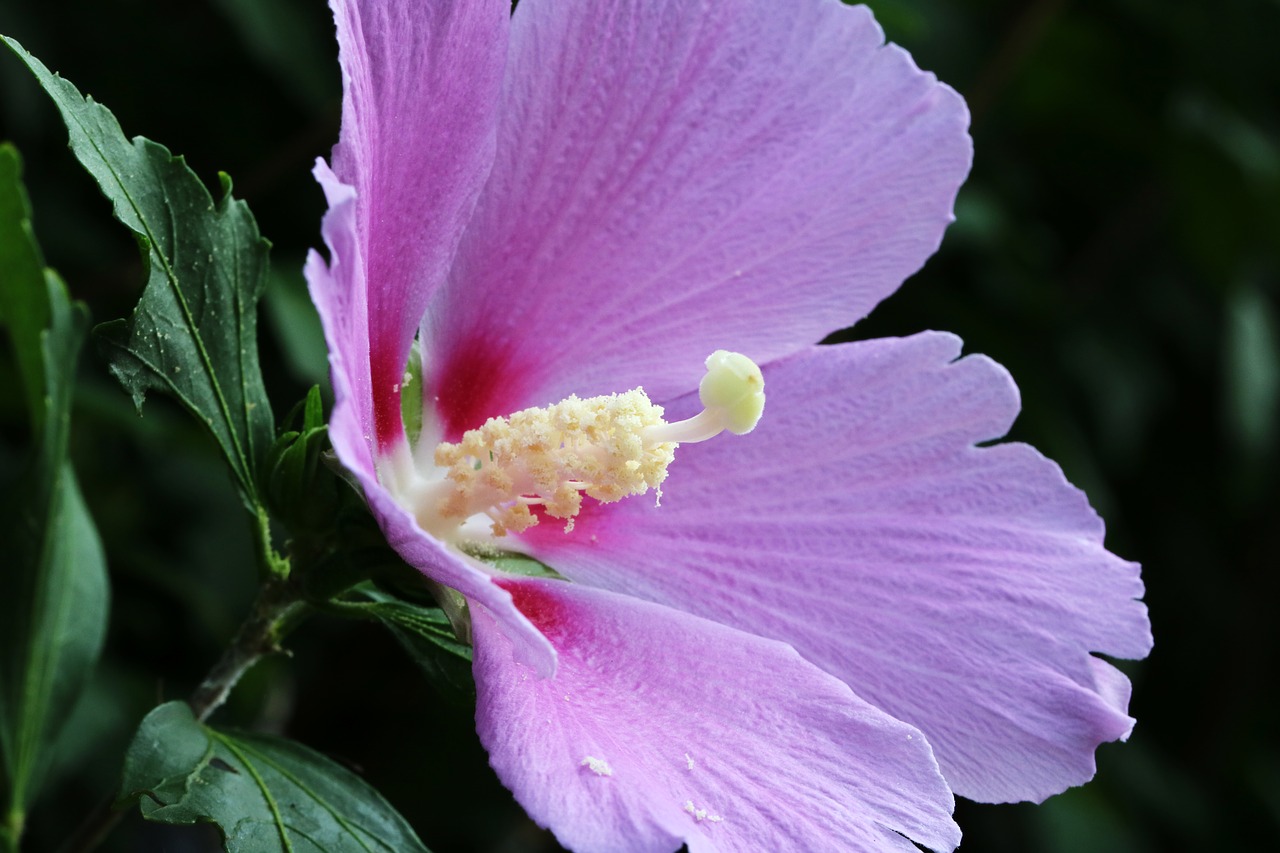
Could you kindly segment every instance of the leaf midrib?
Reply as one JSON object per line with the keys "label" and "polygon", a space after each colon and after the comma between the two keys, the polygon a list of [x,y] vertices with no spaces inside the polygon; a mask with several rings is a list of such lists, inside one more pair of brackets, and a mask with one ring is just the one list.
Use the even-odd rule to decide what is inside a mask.
{"label": "leaf midrib", "polygon": [[[275,819],[283,842],[288,850],[292,849],[280,811],[263,778],[249,760],[250,755],[292,784],[330,815],[337,824],[366,851],[373,853],[373,849],[363,839],[358,827],[333,808],[329,802],[310,788],[306,782],[272,759],[270,755],[254,748],[241,740],[238,744],[215,730],[209,729],[210,735],[225,745],[248,770],[262,791]],[[365,830],[364,834],[377,837]]]}
{"label": "leaf midrib", "polygon": [[[248,460],[239,442],[236,427],[202,336],[183,292],[178,282],[178,277],[165,254],[160,249],[160,244],[152,227],[118,173],[78,116],[73,114],[72,118],[98,158],[104,165],[143,229],[143,236],[148,242],[148,252],[159,260],[166,280],[181,309],[183,320],[198,352],[202,368],[215,396],[219,411],[223,419],[239,465],[237,475],[249,496],[255,494]],[[140,154],[144,165],[151,167],[144,150],[147,140],[143,139],[141,152],[136,141],[130,142],[129,146],[135,155]],[[164,195],[166,210],[172,213],[167,192]],[[162,376],[169,382],[167,375],[152,368],[154,372]],[[175,155],[163,149],[171,162]],[[86,98],[83,102],[88,106],[95,103]],[[237,322],[237,336],[239,339],[241,330]],[[217,207],[210,196],[210,203]],[[176,395],[185,399],[185,395]]]}

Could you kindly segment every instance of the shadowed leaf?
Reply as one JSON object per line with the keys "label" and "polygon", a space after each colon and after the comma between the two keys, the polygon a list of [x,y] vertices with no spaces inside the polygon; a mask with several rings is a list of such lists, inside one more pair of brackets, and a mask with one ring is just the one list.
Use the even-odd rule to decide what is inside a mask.
{"label": "shadowed leaf", "polygon": [[20,161],[14,148],[0,145],[0,321],[13,343],[29,407],[32,447],[17,481],[0,484],[0,552],[4,567],[5,594],[0,595],[0,750],[3,762],[6,807],[3,833],[14,845],[21,834],[27,808],[34,799],[62,728],[85,686],[100,653],[106,626],[108,600],[104,553],[66,454],[75,367],[89,318],[83,306],[70,301],[61,280],[46,268],[32,234],[29,208],[20,181]]}
{"label": "shadowed leaf", "polygon": [[410,853],[427,850],[405,820],[366,782],[331,760],[295,742],[276,737],[215,729],[198,723],[185,703],[171,702],[155,708],[143,721],[126,756],[121,801],[138,801],[145,819],[179,826],[211,821],[220,829],[228,852],[305,851]]}

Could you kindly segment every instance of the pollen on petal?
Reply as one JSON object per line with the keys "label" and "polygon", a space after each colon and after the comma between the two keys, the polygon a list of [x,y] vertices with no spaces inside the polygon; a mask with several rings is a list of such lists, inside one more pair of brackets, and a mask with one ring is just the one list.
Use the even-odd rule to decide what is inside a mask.
{"label": "pollen on petal", "polygon": [[585,767],[598,776],[612,776],[614,771],[608,762],[604,759],[592,756],[586,756],[580,761],[580,766]]}
{"label": "pollen on petal", "polygon": [[683,806],[683,810],[689,814],[698,822],[709,821],[715,823],[721,822],[725,819],[721,816],[710,812],[708,809],[696,807],[692,800],[686,800]]}

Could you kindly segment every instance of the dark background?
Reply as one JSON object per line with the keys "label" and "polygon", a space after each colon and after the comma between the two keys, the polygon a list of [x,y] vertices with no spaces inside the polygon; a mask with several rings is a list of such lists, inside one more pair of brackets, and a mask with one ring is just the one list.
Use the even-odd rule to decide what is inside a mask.
{"label": "dark background", "polygon": [[[880,0],[872,3],[889,36],[970,99],[977,155],[944,248],[925,269],[850,334],[858,338],[946,328],[1009,367],[1022,388],[1025,412],[1012,433],[1057,459],[1109,522],[1109,547],[1144,564],[1157,647],[1148,661],[1130,666],[1138,726],[1129,744],[1102,747],[1098,780],[1039,806],[958,806],[967,851],[1198,851],[1272,847],[1280,829],[1280,751],[1273,707],[1262,697],[1276,673],[1280,535],[1278,491],[1280,131],[1280,5],[1270,0],[967,0]],[[265,368],[278,419],[325,371],[299,269],[306,249],[316,244],[323,203],[308,169],[337,137],[339,81],[329,15],[321,0],[23,0],[0,0],[0,28],[114,111],[128,134],[143,134],[180,152],[210,186],[226,170],[274,243],[275,275],[262,324]],[[185,696],[216,657],[249,605],[255,582],[247,525],[211,447],[177,410],[156,398],[141,420],[91,351],[84,359],[74,415],[75,464],[106,545],[114,597],[106,660],[76,723],[68,755],[89,750],[89,765],[64,765],[33,816],[29,850],[49,849],[118,779],[120,755],[134,725],[157,700]],[[273,659],[252,674],[217,720],[288,733],[359,770],[410,819],[428,845],[438,851],[551,849],[493,777],[474,736],[470,712],[429,686],[396,644],[373,627],[316,620],[294,636],[292,657]],[[47,257],[100,322],[127,314],[137,296],[142,271],[132,242],[65,148],[65,133],[51,105],[16,60],[0,55],[0,133],[23,152],[37,230]],[[131,818],[112,837],[111,850],[206,850],[212,832],[162,829]],[[7,363],[0,370],[0,465],[12,464],[23,417]]]}

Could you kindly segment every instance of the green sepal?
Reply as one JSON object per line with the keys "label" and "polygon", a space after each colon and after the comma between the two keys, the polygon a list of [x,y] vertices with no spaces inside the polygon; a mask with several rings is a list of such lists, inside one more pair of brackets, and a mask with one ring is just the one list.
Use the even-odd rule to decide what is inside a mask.
{"label": "green sepal", "polygon": [[68,130],[70,148],[112,204],[115,217],[134,232],[149,278],[132,317],[100,325],[94,334],[112,372],[131,395],[140,413],[146,394],[153,389],[172,396],[209,431],[224,454],[250,511],[257,512],[256,466],[270,447],[274,431],[272,414],[260,373],[256,337],[256,307],[266,280],[268,247],[245,203],[232,199],[230,178],[220,174],[222,197],[216,202],[196,175],[164,147],[140,136],[128,141],[110,110],[82,96],[73,84],[55,75],[11,38],[0,38],[29,68],[57,108]]}
{"label": "green sepal", "polygon": [[85,306],[72,302],[58,276],[45,268],[31,228],[29,206],[20,181],[21,165],[16,149],[0,144],[0,320],[12,342],[29,409],[32,446],[17,481],[0,484],[0,540],[3,550],[5,592],[0,598],[0,752],[3,760],[4,812],[0,838],[16,849],[28,807],[36,796],[65,723],[87,683],[101,651],[107,622],[108,592],[103,549],[76,482],[67,451],[76,365],[89,321]]}
{"label": "green sepal", "polygon": [[474,556],[505,573],[530,577],[565,580],[564,576],[545,564],[529,556],[513,552],[498,551],[490,553],[473,553]]}
{"label": "green sepal", "polygon": [[286,425],[298,424],[298,428],[282,432],[271,449],[264,465],[267,501],[275,516],[291,531],[309,531],[318,529],[331,522],[338,508],[337,482],[335,476],[321,464],[322,454],[327,445],[327,432],[320,389],[313,385],[304,400],[298,403],[285,421]]}
{"label": "green sepal", "polygon": [[369,784],[337,763],[294,741],[265,735],[208,727],[197,721],[185,702],[170,702],[153,709],[142,722],[126,754],[119,808],[136,801],[145,820],[178,825],[213,823],[218,829],[228,852],[267,853],[274,851],[324,851],[328,853],[406,852],[427,851],[406,820]]}

